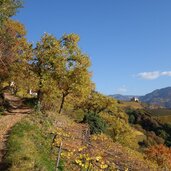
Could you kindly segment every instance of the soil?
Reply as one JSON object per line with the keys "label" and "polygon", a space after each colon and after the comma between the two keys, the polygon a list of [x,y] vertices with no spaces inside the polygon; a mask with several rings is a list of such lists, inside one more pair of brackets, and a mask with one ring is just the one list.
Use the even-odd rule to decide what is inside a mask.
{"label": "soil", "polygon": [[28,115],[32,110],[28,107],[23,104],[23,100],[20,98],[10,94],[11,93],[6,93],[4,94],[5,100],[8,104],[8,108],[0,118],[0,170],[2,170],[3,166],[3,158],[5,154],[7,149],[6,148],[6,142],[8,138],[10,132],[13,126],[17,123],[24,117]]}

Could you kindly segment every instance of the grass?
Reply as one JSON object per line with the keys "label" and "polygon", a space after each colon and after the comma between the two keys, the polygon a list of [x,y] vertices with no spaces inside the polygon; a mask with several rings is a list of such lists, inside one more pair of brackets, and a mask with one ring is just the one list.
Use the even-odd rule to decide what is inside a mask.
{"label": "grass", "polygon": [[163,123],[171,123],[171,109],[167,109],[163,108],[164,109],[153,109],[148,111],[151,113],[152,117],[162,122]]}
{"label": "grass", "polygon": [[[76,124],[73,119],[77,121],[81,120],[83,114],[80,112],[73,114],[69,117],[65,114],[66,115],[60,115],[53,112],[47,112],[44,114],[36,113],[25,118],[19,123],[15,125],[10,133],[7,143],[7,147],[8,151],[5,157],[5,164],[7,164],[8,168],[7,170],[12,171],[54,171],[56,162],[57,154],[58,149],[54,148],[51,150],[53,135],[49,133],[56,131],[57,125],[65,128],[68,125],[74,135],[75,130],[78,130],[78,134],[80,132],[79,130],[81,129],[80,124]],[[137,161],[135,162],[140,163],[144,164],[149,162],[144,160],[144,156],[140,153],[129,149],[130,151],[126,152],[126,148],[121,149],[121,154],[126,157],[128,156],[123,154],[128,154],[132,161]],[[63,171],[68,161],[68,160],[64,158],[60,163],[59,171]],[[34,103],[34,99],[27,99],[26,104],[30,104],[31,107]],[[143,136],[142,132],[136,131],[137,138]],[[70,140],[69,139],[69,144],[76,143]],[[126,161],[126,162],[122,159],[125,164],[129,163],[130,161]],[[113,150],[115,150],[115,144],[111,143],[114,145]],[[70,127],[75,125],[74,129]],[[135,158],[133,157],[135,152]],[[68,169],[70,171],[70,165]],[[69,111],[68,114],[69,116]]]}
{"label": "grass", "polygon": [[7,144],[7,149],[8,149],[7,153],[5,157],[5,163],[9,166],[8,170],[13,171],[21,171],[19,170],[25,171],[29,170],[40,171],[54,171],[55,169],[55,159],[53,155],[51,153],[51,149],[52,137],[47,131],[50,127],[49,121],[44,119],[39,116],[35,116],[30,119],[25,119],[21,122],[15,125],[10,134]]}
{"label": "grass", "polygon": [[141,103],[135,102],[131,102],[121,101],[118,105],[119,108],[124,109],[124,110],[129,108],[132,109],[143,109],[143,105]]}
{"label": "grass", "polygon": [[163,116],[169,116],[170,115],[171,117],[171,109],[168,109],[163,108],[159,109],[152,109],[148,111],[154,116],[160,116],[158,117]]}
{"label": "grass", "polygon": [[162,123],[165,124],[166,123],[171,124],[171,115],[167,115],[169,116],[154,116],[153,118],[157,119],[158,120]]}
{"label": "grass", "polygon": [[[46,113],[46,115],[37,113],[38,114],[31,115],[27,118],[25,118],[19,123],[14,126],[12,130],[8,139],[7,146],[8,151],[5,157],[5,161],[8,166],[8,171],[55,171],[55,165],[57,154],[57,149],[53,148],[53,153],[51,153],[52,136],[49,132],[56,130],[55,125],[62,126],[60,127],[66,128],[68,125],[73,137],[75,134],[76,138],[80,133],[79,129],[81,129],[80,124],[75,123],[72,119],[65,115],[61,115],[51,112]],[[130,160],[126,161],[122,157],[123,166],[130,162],[135,161],[135,163],[139,163],[143,165],[146,163],[152,168],[152,163],[145,160],[142,154],[132,150],[128,151],[126,147],[120,147],[121,149],[120,153],[123,157],[130,158]],[[63,158],[63,159],[60,163],[59,171],[64,171],[64,166],[68,163],[68,159]],[[73,144],[74,147],[78,143],[69,139],[69,144]],[[137,136],[142,136],[141,132],[136,131]],[[114,152],[116,149],[115,143],[112,142]],[[72,170],[69,164],[68,169],[65,168],[65,170]],[[75,130],[78,130],[78,133],[75,133]],[[100,143],[98,148],[101,149]],[[71,165],[73,162],[71,160]],[[65,162],[66,159],[66,164]]]}

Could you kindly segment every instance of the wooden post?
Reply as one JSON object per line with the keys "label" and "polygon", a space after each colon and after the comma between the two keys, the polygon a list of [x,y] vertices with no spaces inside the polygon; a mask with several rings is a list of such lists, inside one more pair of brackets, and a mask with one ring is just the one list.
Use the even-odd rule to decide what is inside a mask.
{"label": "wooden post", "polygon": [[61,106],[60,104],[59,114],[61,114],[64,104],[65,100],[65,96],[66,97],[64,93],[62,96]]}
{"label": "wooden post", "polygon": [[55,141],[57,134],[54,134],[53,137],[51,145],[50,154],[52,154],[53,146],[53,144]]}
{"label": "wooden post", "polygon": [[60,159],[62,148],[62,142],[61,142],[58,153],[58,155],[56,163],[56,171],[58,171],[58,170]]}

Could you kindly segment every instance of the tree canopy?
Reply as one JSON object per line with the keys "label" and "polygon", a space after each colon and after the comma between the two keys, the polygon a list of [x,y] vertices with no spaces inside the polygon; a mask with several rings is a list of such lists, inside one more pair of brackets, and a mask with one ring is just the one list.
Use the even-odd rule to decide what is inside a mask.
{"label": "tree canopy", "polygon": [[0,0],[0,23],[1,25],[3,21],[16,14],[17,10],[22,7],[23,1],[21,0]]}
{"label": "tree canopy", "polygon": [[35,76],[35,84],[37,84],[38,100],[41,102],[43,98],[43,95],[47,93],[49,89],[53,91],[53,94],[57,93],[58,96],[61,97],[61,104],[59,108],[59,113],[61,113],[66,97],[80,101],[88,96],[92,90],[93,86],[91,79],[91,73],[89,72],[90,62],[89,57],[82,52],[78,46],[79,36],[75,34],[64,35],[61,39],[57,40],[53,35],[45,34],[37,44],[34,50],[34,54],[32,62],[32,70]]}

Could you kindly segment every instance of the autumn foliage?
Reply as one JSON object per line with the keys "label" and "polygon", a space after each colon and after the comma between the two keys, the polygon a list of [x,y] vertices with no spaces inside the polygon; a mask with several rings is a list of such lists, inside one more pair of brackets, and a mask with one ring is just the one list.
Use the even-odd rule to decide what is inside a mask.
{"label": "autumn foliage", "polygon": [[160,168],[164,168],[170,170],[171,170],[171,149],[167,147],[162,144],[160,145],[158,145],[152,146],[146,150],[146,153],[148,157],[148,159],[152,160],[156,162],[157,162],[158,165],[162,167]]}
{"label": "autumn foliage", "polygon": [[[36,114],[43,116],[43,119],[46,120],[46,112],[55,112],[55,119],[48,124],[48,130],[52,123],[55,128],[52,132],[54,137],[52,145],[52,149],[57,149],[62,145],[61,159],[64,163],[66,170],[109,170],[113,171],[126,170],[155,170],[159,165],[159,168],[171,170],[171,149],[163,145],[156,145],[153,144],[165,143],[164,139],[170,140],[169,133],[171,128],[169,125],[165,125],[167,131],[163,131],[163,126],[146,114],[145,110],[127,111],[118,106],[118,102],[111,97],[107,96],[95,91],[95,85],[92,81],[92,72],[90,71],[91,63],[89,56],[83,52],[79,46],[80,36],[74,33],[68,34],[64,34],[61,38],[57,38],[53,35],[45,33],[36,44],[34,48],[32,44],[27,41],[25,27],[21,23],[9,18],[16,13],[17,9],[22,6],[22,1],[18,0],[1,0],[0,3],[0,34],[0,92],[9,82],[13,81],[17,87],[18,95],[26,97],[35,100]],[[68,123],[65,118],[59,123],[60,113],[67,115],[71,118],[73,113],[79,118],[79,123],[74,122]],[[145,153],[140,153],[140,144],[144,143],[146,146],[154,145],[147,149]],[[36,95],[33,99],[29,94],[29,90],[34,90]],[[130,124],[138,124],[142,126],[139,130]],[[138,136],[147,137],[141,142],[139,142]],[[43,120],[38,124],[43,125]],[[143,131],[145,128],[148,132]]]}

